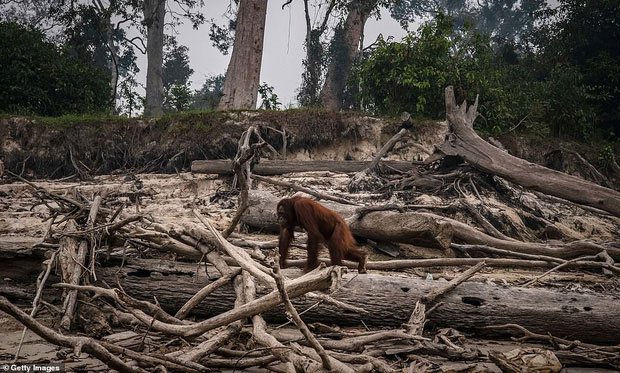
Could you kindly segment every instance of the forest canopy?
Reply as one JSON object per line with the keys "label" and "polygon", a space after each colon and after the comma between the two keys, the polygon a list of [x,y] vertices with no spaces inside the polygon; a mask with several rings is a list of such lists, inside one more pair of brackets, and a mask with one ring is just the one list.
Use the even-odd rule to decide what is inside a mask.
{"label": "forest canopy", "polygon": [[[620,10],[613,2],[597,0],[559,0],[553,7],[541,0],[480,2],[452,1],[304,1],[306,25],[305,54],[296,105],[334,110],[358,110],[378,115],[393,115],[405,110],[419,117],[444,118],[443,88],[453,85],[458,98],[472,100],[478,95],[484,98],[476,125],[482,130],[495,134],[516,130],[584,140],[595,137],[617,140],[620,130],[620,52],[616,45],[620,35]],[[188,5],[187,13],[141,14],[135,2],[90,3],[24,2],[8,1],[1,5],[0,61],[5,68],[0,71],[0,82],[6,88],[1,94],[0,112],[15,114],[61,115],[69,113],[102,112],[131,116],[140,115],[144,108],[146,117],[187,110],[224,108],[221,98],[226,98],[226,75],[207,75],[201,89],[190,90],[192,72],[189,48],[176,42],[174,26],[190,20],[195,27],[208,20],[201,3],[180,0],[171,2]],[[221,49],[253,49],[249,46],[232,45],[243,23],[264,22],[264,14],[251,14],[246,21],[237,19],[244,1],[231,5],[225,21],[228,27],[217,27],[215,19],[210,21],[210,40]],[[270,85],[246,74],[242,75],[231,91],[244,90],[249,99],[243,108],[280,109],[277,90]],[[364,25],[367,19],[388,13],[409,32],[401,41],[381,34],[377,40],[364,40]],[[162,57],[151,60],[146,83],[138,81],[137,53]],[[152,29],[152,17],[165,17],[166,31]],[[23,4],[41,4],[34,13]],[[150,32],[159,42],[149,44],[146,36]],[[144,97],[142,88],[156,94]],[[260,70],[260,64],[247,70]]]}
{"label": "forest canopy", "polygon": [[559,7],[537,13],[540,23],[532,31],[519,40],[509,41],[483,33],[473,24],[458,24],[455,19],[441,14],[398,42],[379,39],[365,58],[357,66],[349,89],[356,94],[354,104],[377,114],[394,114],[405,110],[425,117],[444,118],[442,91],[446,85],[454,85],[458,95],[473,102],[477,94],[484,98],[484,105],[480,109],[481,119],[476,124],[483,129],[494,132],[502,132],[524,123],[534,129],[549,131],[551,135],[585,139],[598,131],[599,135],[616,137],[620,132],[620,87],[619,52],[616,44],[620,34],[620,11],[609,2],[587,1],[562,1]]}

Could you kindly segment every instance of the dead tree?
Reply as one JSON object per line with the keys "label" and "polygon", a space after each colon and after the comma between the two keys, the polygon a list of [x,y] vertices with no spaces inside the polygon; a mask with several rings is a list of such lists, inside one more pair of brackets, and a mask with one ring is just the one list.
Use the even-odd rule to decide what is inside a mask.
{"label": "dead tree", "polygon": [[513,156],[483,140],[473,129],[473,123],[477,116],[477,98],[473,105],[468,108],[466,101],[457,106],[452,85],[445,89],[446,110],[450,128],[450,132],[446,140],[438,149],[442,154],[462,157],[469,163],[482,171],[497,175],[524,187],[580,204],[604,210],[616,216],[620,216],[620,192],[598,185],[589,181],[541,166]]}

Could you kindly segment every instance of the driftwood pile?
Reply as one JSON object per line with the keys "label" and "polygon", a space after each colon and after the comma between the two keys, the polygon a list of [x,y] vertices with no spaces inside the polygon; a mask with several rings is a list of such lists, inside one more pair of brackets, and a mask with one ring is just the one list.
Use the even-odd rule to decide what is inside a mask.
{"label": "driftwood pile", "polygon": [[[562,270],[594,272],[612,278],[620,274],[618,242],[562,241],[533,242],[528,232],[489,219],[493,212],[459,197],[454,204],[387,204],[371,206],[350,194],[335,195],[259,175],[253,164],[262,147],[277,153],[265,143],[256,127],[251,127],[240,137],[238,155],[221,172],[233,171],[233,184],[240,190],[238,208],[229,227],[220,233],[196,206],[190,207],[193,219],[172,223],[126,208],[113,193],[88,198],[78,193],[60,195],[24,180],[48,211],[49,228],[40,247],[49,251],[28,314],[0,295],[0,308],[47,341],[73,350],[76,356],[83,351],[122,372],[162,371],[200,372],[221,369],[240,370],[253,367],[275,372],[326,371],[347,372],[370,371],[557,371],[569,365],[620,368],[620,308],[616,306],[620,293],[611,290],[608,294],[534,287],[546,277]],[[370,164],[357,164],[348,190],[401,190],[413,185],[419,188],[449,188],[459,196],[480,193],[473,180],[481,171],[493,175],[494,186],[509,195],[520,195],[522,187],[586,206],[590,212],[617,223],[620,212],[620,192],[524,162],[481,140],[472,129],[477,107],[457,106],[451,88],[446,91],[446,106],[452,134],[422,168],[430,169],[452,157],[462,157],[472,169],[432,175],[398,164],[408,174],[386,180],[379,171],[381,158],[407,133],[405,128],[389,141]],[[360,275],[343,267],[321,267],[304,275],[296,268],[279,269],[275,250],[277,240],[265,241],[234,232],[239,222],[262,231],[276,231],[275,206],[279,198],[273,193],[252,188],[258,183],[291,189],[313,195],[347,219],[354,234],[362,239],[368,250],[390,253],[395,248],[412,250],[429,259],[370,260],[367,265],[370,274]],[[539,269],[529,282],[514,285],[492,282],[465,282],[488,267]],[[411,275],[417,268],[465,266],[470,268],[450,276],[449,281],[434,281]],[[510,349],[480,348],[462,332],[478,337],[513,337],[523,345]],[[551,222],[535,214],[536,207],[529,200],[530,210],[521,212],[547,237],[560,234]],[[34,319],[42,305],[57,313],[58,329],[54,329]],[[61,307],[41,300],[43,292],[62,291]],[[454,210],[465,211],[482,230],[454,219]],[[61,280],[46,288],[55,268]],[[139,207],[141,191],[129,198]],[[402,270],[407,275],[388,275],[386,271]],[[290,260],[291,265],[303,267],[304,260]]]}

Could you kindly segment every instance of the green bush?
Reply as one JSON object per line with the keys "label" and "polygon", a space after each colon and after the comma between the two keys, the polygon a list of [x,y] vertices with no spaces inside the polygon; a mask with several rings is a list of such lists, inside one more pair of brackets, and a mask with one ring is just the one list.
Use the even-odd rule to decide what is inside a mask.
{"label": "green bush", "polygon": [[[598,27],[613,35],[605,26],[618,20],[619,13],[608,12],[608,22],[598,22],[580,7],[576,0],[562,0],[560,8],[551,12],[557,16],[558,11],[564,16],[538,28],[533,39],[509,43],[496,42],[466,25],[456,30],[450,17],[439,16],[399,42],[379,40],[366,58],[356,66],[349,90],[355,92],[362,109],[381,115],[392,115],[405,111],[429,118],[444,118],[443,90],[448,85],[454,86],[458,102],[466,98],[470,103],[480,94],[479,119],[475,122],[478,129],[493,133],[503,133],[516,128],[575,139],[588,139],[594,135],[618,137],[619,129],[620,55],[602,31],[592,32]],[[593,23],[598,26],[589,29],[590,41],[596,48],[596,53],[584,46],[573,34],[573,26]],[[576,18],[574,8],[583,11]],[[588,0],[591,8],[596,1]]]}
{"label": "green bush", "polygon": [[466,98],[471,104],[479,94],[481,98],[479,109],[481,116],[476,123],[481,129],[497,133],[519,125],[526,119],[533,119],[532,110],[537,107],[536,93],[541,89],[531,80],[532,70],[526,66],[512,45],[494,45],[488,37],[467,26],[455,32],[452,18],[440,15],[433,21],[422,26],[417,33],[406,36],[402,42],[379,41],[373,51],[356,69],[355,79],[360,82],[359,98],[363,104],[363,108],[376,114],[394,115],[401,111],[407,111],[424,117],[443,118],[445,114],[443,92],[446,85],[453,85],[459,101]]}
{"label": "green bush", "polygon": [[56,116],[68,113],[82,113],[104,111],[110,104],[110,90],[106,74],[94,66],[82,63],[67,54],[46,39],[41,31],[26,28],[15,23],[1,22],[0,27],[0,86],[0,112],[12,114],[32,114],[48,116]]}

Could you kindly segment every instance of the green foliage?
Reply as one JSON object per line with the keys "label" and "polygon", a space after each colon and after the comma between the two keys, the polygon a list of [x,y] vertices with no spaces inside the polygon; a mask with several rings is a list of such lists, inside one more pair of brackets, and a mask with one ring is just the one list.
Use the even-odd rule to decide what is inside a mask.
{"label": "green foliage", "polygon": [[409,34],[400,42],[380,41],[366,60],[357,67],[355,79],[361,82],[360,100],[364,103],[364,108],[379,114],[395,114],[406,111],[425,117],[442,118],[444,111],[443,90],[448,85],[454,85],[457,99],[473,101],[477,94],[484,98],[480,106],[481,119],[477,123],[483,130],[498,133],[518,124],[520,120],[527,116],[532,104],[531,92],[537,88],[534,84],[527,84],[527,71],[516,58],[511,45],[505,45],[496,52],[489,37],[479,33],[467,26],[460,32],[455,32],[452,18],[440,15],[432,22],[426,24],[416,33]]}
{"label": "green foliage", "polygon": [[266,83],[261,83],[258,89],[258,93],[262,101],[259,108],[267,110],[279,110],[282,104],[278,100],[278,96],[274,92],[274,87],[270,86]]}
{"label": "green foliage", "polygon": [[550,125],[551,134],[556,137],[587,138],[591,132],[596,120],[595,108],[588,104],[588,87],[583,84],[584,77],[576,66],[558,64],[553,70],[550,79],[544,84],[545,96],[548,97],[545,114],[545,119]]}
{"label": "green foliage", "polygon": [[189,65],[188,47],[178,44],[175,37],[167,37],[165,41],[163,71],[162,79],[164,88],[165,98],[163,106],[165,111],[180,111],[187,110],[190,106],[192,99],[192,93],[189,87],[190,82],[189,79],[194,71]]}
{"label": "green foliage", "polygon": [[171,108],[178,112],[186,110],[190,107],[191,102],[192,98],[192,93],[190,89],[187,85],[173,84],[168,93],[168,103]]}
{"label": "green foliage", "polygon": [[179,45],[175,37],[166,36],[164,48],[164,57],[162,77],[164,88],[167,92],[173,85],[187,85],[190,77],[194,71],[189,64],[188,47],[183,45]]}
{"label": "green foliage", "polygon": [[190,106],[191,109],[198,109],[215,110],[223,94],[223,88],[225,76],[221,74],[214,76],[208,77],[200,90],[196,91],[191,99]]}
{"label": "green foliage", "polygon": [[364,108],[380,114],[395,114],[401,111],[406,111],[434,117],[438,116],[441,109],[441,91],[446,84],[452,67],[450,61],[449,50],[451,43],[449,37],[452,31],[450,19],[441,18],[435,23],[426,25],[416,34],[410,34],[404,38],[402,42],[392,42],[379,39],[371,54],[357,68],[355,72],[355,79],[361,82],[360,100],[364,103]]}
{"label": "green foliage", "polygon": [[47,40],[41,31],[26,28],[15,23],[0,23],[0,88],[0,110],[9,113],[53,116],[69,113],[81,113],[103,111],[109,103],[109,88],[106,74],[95,66],[79,61]]}
{"label": "green foliage", "polygon": [[[86,62],[91,63],[110,74],[112,68],[117,69],[120,77],[124,77],[139,72],[136,62],[137,58],[133,46],[129,41],[126,31],[119,27],[115,27],[109,17],[113,14],[130,22],[137,22],[137,15],[130,10],[138,6],[135,0],[128,0],[124,2],[111,2],[108,9],[103,9],[93,4],[76,4],[65,10],[61,7],[53,8],[51,17],[61,23],[64,28],[62,31],[66,46],[70,53],[80,60]],[[110,52],[110,42],[114,43],[115,53],[115,58]]]}
{"label": "green foliage", "polygon": [[144,102],[145,98],[138,93],[138,89],[139,85],[135,78],[135,74],[130,74],[119,83],[118,94],[121,99],[117,109],[118,114],[127,116],[128,117],[133,117],[134,113],[139,114],[144,106]]}
{"label": "green foliage", "polygon": [[[604,136],[620,137],[620,49],[617,44],[620,39],[620,8],[616,1],[594,0],[561,0],[559,6],[541,13],[542,23],[533,38],[533,42],[540,47],[540,59],[548,78],[549,108],[547,120],[553,121],[552,131],[556,134],[583,137],[594,132],[600,132]],[[565,123],[555,117],[560,114],[564,116]]]}
{"label": "green foliage", "polygon": [[[403,110],[422,116],[440,118],[444,116],[443,89],[448,85],[453,85],[459,100],[466,99],[471,103],[478,94],[482,99],[479,107],[480,117],[476,124],[483,131],[501,133],[517,128],[564,137],[586,139],[598,132],[616,137],[620,132],[620,53],[615,43],[620,37],[620,28],[612,32],[608,24],[620,24],[620,9],[611,8],[602,13],[593,9],[591,16],[588,9],[600,5],[597,0],[589,0],[584,3],[573,0],[562,0],[559,8],[539,13],[544,21],[527,40],[502,43],[478,32],[466,23],[456,27],[452,18],[441,15],[407,36],[400,42],[378,41],[366,60],[356,66],[352,87],[359,86],[358,98],[364,109],[379,114],[396,114]],[[535,0],[530,6],[537,8]]]}
{"label": "green foliage", "polygon": [[610,144],[605,144],[600,148],[599,153],[597,159],[598,164],[602,169],[610,171],[613,173],[614,167],[617,163],[616,158],[614,151],[614,147]]}
{"label": "green foliage", "polygon": [[209,37],[213,44],[222,54],[227,55],[234,42],[234,34],[236,26],[235,20],[229,20],[228,25],[225,27],[219,25],[215,23],[211,24],[209,32]]}
{"label": "green foliage", "polygon": [[416,23],[429,16],[435,17],[439,14],[445,14],[451,16],[458,30],[468,25],[473,26],[478,32],[486,34],[497,40],[508,42],[515,42],[531,32],[537,19],[536,13],[545,7],[545,0],[492,0],[482,0],[474,2],[465,0],[393,0],[388,3],[388,8],[393,18],[401,23],[406,30],[411,23]]}
{"label": "green foliage", "polygon": [[323,30],[311,30],[305,42],[306,56],[303,61],[304,70],[302,74],[302,82],[297,97],[299,104],[303,107],[315,107],[320,105],[319,94],[324,68],[326,67],[327,61],[325,52],[326,46],[321,40]]}

